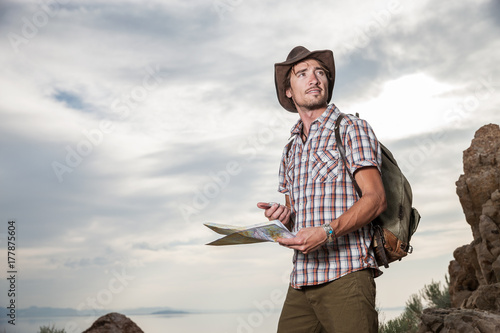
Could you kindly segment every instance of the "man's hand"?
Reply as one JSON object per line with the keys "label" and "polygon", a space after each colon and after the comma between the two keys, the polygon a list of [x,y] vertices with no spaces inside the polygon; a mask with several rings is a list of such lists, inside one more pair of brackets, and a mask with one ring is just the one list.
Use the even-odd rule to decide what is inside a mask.
{"label": "man's hand", "polygon": [[316,250],[324,244],[327,240],[327,236],[325,230],[321,227],[309,227],[300,229],[296,237],[292,238],[278,238],[277,241],[279,244],[287,247],[293,249],[297,250],[305,254],[311,253]]}
{"label": "man's hand", "polygon": [[290,218],[291,210],[285,206],[278,203],[272,203],[270,206],[269,203],[263,202],[257,203],[257,207],[261,209],[265,209],[264,215],[271,221],[274,220],[279,220],[286,226],[290,229]]}

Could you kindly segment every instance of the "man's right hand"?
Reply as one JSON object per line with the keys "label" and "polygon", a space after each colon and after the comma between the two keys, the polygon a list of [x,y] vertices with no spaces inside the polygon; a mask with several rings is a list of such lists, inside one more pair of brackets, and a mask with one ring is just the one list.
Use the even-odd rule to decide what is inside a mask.
{"label": "man's right hand", "polygon": [[264,214],[270,221],[275,220],[279,220],[286,226],[290,229],[291,225],[287,225],[290,223],[290,216],[291,212],[290,209],[285,206],[278,203],[258,202],[257,207],[265,210]]}

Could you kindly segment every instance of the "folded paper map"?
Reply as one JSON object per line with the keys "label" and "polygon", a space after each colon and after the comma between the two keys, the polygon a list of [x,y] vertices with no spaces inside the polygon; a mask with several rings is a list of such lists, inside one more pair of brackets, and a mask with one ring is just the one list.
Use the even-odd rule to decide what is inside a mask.
{"label": "folded paper map", "polygon": [[206,245],[227,245],[246,244],[269,241],[274,243],[279,238],[291,238],[295,237],[295,234],[291,232],[278,220],[271,221],[245,227],[211,223],[205,223],[204,225],[216,232],[220,234],[227,235]]}

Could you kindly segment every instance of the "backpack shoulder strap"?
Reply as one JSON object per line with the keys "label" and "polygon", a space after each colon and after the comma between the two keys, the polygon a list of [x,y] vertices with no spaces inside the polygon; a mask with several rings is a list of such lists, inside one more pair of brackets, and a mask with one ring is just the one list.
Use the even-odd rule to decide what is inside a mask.
{"label": "backpack shoulder strap", "polygon": [[341,139],[339,127],[341,122],[345,116],[345,114],[344,113],[340,113],[335,123],[334,129],[335,133],[335,137],[337,142],[337,148],[341,156],[345,166],[345,168],[348,174],[351,179],[357,193],[359,197],[362,197],[362,192],[353,175],[348,166],[347,158],[346,157],[345,148]]}
{"label": "backpack shoulder strap", "polygon": [[[345,115],[346,114],[340,113],[340,114],[336,121],[334,128],[336,141],[337,141],[337,147],[344,163],[348,174],[351,179],[357,193],[360,198],[362,197],[362,192],[353,175],[348,166],[345,150],[340,134],[339,128],[341,122]],[[383,231],[381,226],[377,224],[372,224],[375,230],[374,235],[374,241],[376,254],[380,259],[384,266],[384,267],[389,268],[388,261],[384,248],[385,240]]]}
{"label": "backpack shoulder strap", "polygon": [[292,134],[286,146],[285,154],[285,158],[289,157],[288,156],[288,154],[291,148],[292,147],[296,137],[297,137],[297,134]]}

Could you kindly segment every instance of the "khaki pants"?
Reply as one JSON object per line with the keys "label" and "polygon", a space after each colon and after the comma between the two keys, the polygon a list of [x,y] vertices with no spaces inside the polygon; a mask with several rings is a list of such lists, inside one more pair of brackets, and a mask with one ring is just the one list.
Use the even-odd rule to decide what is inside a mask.
{"label": "khaki pants", "polygon": [[299,289],[289,288],[282,311],[278,326],[278,333],[321,333],[325,332],[332,333],[378,333],[378,314],[375,308],[375,284],[371,270],[367,269],[351,273],[339,279],[321,285],[305,287]]}

